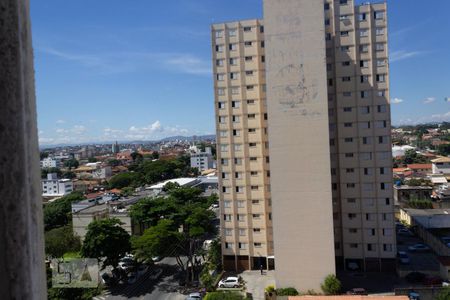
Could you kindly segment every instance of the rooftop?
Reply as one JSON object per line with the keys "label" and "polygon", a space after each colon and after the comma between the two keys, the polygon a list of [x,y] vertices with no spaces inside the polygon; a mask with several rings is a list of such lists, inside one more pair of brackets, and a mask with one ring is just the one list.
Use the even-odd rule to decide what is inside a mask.
{"label": "rooftop", "polygon": [[433,188],[429,186],[414,186],[403,185],[399,186],[394,186],[394,189],[401,190],[432,190]]}
{"label": "rooftop", "polygon": [[450,158],[448,157],[438,157],[438,158],[431,160],[433,163],[441,163],[450,162]]}
{"label": "rooftop", "polygon": [[373,295],[373,296],[351,295],[347,295],[325,296],[312,296],[306,295],[308,296],[289,296],[288,299],[291,300],[409,300],[408,296],[377,296]]}
{"label": "rooftop", "polygon": [[162,189],[168,182],[180,184],[178,185],[183,186],[196,182],[198,180],[195,178],[177,178],[175,179],[171,179],[151,186],[147,189]]}

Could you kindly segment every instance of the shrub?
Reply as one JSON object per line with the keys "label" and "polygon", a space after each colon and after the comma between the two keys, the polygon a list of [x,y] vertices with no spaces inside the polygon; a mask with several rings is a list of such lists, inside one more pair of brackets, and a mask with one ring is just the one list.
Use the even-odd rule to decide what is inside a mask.
{"label": "shrub", "polygon": [[295,296],[299,295],[299,293],[296,289],[292,287],[287,287],[289,288],[282,288],[276,289],[276,294],[279,296]]}
{"label": "shrub", "polygon": [[207,300],[244,300],[244,296],[236,292],[210,292],[202,299]]}
{"label": "shrub", "polygon": [[266,287],[265,290],[266,294],[270,294],[275,292],[275,287],[274,285],[270,285]]}
{"label": "shrub", "polygon": [[324,282],[321,286],[321,287],[323,291],[326,295],[336,295],[340,293],[341,287],[341,283],[334,274],[330,274],[325,278]]}

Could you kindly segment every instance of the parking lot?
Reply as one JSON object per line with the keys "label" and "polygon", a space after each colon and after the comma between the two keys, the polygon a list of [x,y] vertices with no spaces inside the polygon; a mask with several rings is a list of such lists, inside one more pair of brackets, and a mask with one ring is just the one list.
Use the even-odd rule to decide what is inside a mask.
{"label": "parking lot", "polygon": [[421,239],[416,236],[397,235],[397,250],[406,252],[410,259],[410,264],[399,264],[398,267],[400,271],[416,271],[424,273],[430,273],[430,275],[434,275],[435,272],[439,272],[439,263],[436,254],[431,250],[427,252],[413,252],[408,250],[408,247],[420,243],[424,243]]}

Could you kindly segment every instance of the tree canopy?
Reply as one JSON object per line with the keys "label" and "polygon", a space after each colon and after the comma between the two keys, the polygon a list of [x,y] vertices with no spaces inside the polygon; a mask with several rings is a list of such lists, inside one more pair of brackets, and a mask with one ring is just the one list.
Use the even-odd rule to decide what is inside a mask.
{"label": "tree canopy", "polygon": [[[170,190],[167,197],[146,198],[141,200],[132,207],[130,214],[133,219],[150,227],[144,231],[143,236],[132,238],[132,243],[136,256],[143,260],[149,260],[155,256],[165,257],[166,256],[171,256],[175,257],[182,271],[186,271],[186,280],[188,281],[194,277],[195,268],[198,267],[198,256],[202,255],[202,248],[203,242],[207,236],[215,233],[215,227],[213,223],[215,215],[208,207],[215,201],[215,197],[200,197],[201,191],[195,188],[185,187],[179,187]],[[195,266],[191,270],[191,275],[187,271],[187,265]],[[188,258],[184,261],[180,257]]]}
{"label": "tree canopy", "polygon": [[103,219],[94,221],[90,223],[81,249],[82,256],[91,258],[104,259],[103,266],[111,265],[115,268],[118,264],[120,259],[127,254],[131,250],[130,235],[119,225],[123,224],[117,218],[113,218],[109,219]]}
{"label": "tree canopy", "polygon": [[58,227],[67,225],[69,223],[71,216],[71,204],[81,200],[85,197],[79,192],[73,192],[70,194],[62,197],[50,203],[44,204],[44,220],[45,230],[49,230]]}
{"label": "tree canopy", "polygon": [[67,252],[75,252],[79,251],[81,247],[81,243],[79,237],[74,236],[72,227],[68,225],[61,227],[55,228],[45,232],[45,251],[46,255],[57,258],[63,256]]}
{"label": "tree canopy", "polygon": [[71,159],[70,159],[64,162],[64,166],[67,168],[71,169],[75,169],[78,168],[79,164],[78,160],[77,160],[73,158]]}

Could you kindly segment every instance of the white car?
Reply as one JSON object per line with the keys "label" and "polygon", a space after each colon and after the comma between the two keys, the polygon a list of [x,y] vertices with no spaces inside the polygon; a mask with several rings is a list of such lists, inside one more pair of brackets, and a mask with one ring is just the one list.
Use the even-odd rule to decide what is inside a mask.
{"label": "white car", "polygon": [[408,264],[410,263],[410,259],[406,252],[402,251],[398,251],[398,254],[397,255],[400,263],[403,264]]}
{"label": "white car", "polygon": [[416,244],[408,247],[408,250],[412,252],[425,252],[430,250],[430,249],[427,245],[419,243],[420,244]]}
{"label": "white car", "polygon": [[202,300],[201,294],[199,293],[192,293],[185,299],[188,300]]}
{"label": "white car", "polygon": [[218,286],[221,288],[237,288],[240,286],[239,279],[238,277],[227,277],[227,278],[220,280]]}

